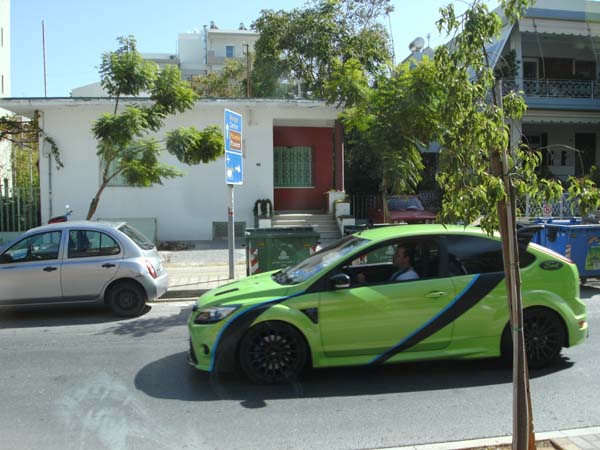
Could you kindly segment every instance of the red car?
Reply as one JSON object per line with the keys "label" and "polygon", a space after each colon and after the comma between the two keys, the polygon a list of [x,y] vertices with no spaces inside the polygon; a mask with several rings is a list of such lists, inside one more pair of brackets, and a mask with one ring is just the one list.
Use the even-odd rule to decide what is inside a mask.
{"label": "red car", "polygon": [[[413,195],[403,195],[388,197],[387,201],[390,216],[389,221],[391,223],[403,222],[412,224],[417,223],[434,223],[436,219],[436,213],[426,210],[417,196]],[[383,208],[379,207],[369,210],[368,215],[370,223],[384,223],[384,215]]]}

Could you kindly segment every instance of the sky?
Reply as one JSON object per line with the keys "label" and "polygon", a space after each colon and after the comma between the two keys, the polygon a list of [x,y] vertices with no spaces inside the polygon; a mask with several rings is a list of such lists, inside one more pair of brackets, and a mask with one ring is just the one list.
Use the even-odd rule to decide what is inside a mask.
{"label": "sky", "polygon": [[[11,97],[44,97],[42,26],[44,20],[46,55],[47,93],[49,97],[69,96],[72,88],[99,81],[98,70],[102,53],[116,49],[118,36],[134,35],[138,43],[138,50],[143,53],[175,53],[178,33],[200,30],[213,19],[220,29],[236,29],[241,21],[248,26],[260,15],[262,9],[287,10],[302,7],[306,0],[230,0],[224,1],[201,0],[11,0]],[[445,41],[437,32],[435,23],[439,16],[439,8],[450,0],[393,0],[395,10],[390,16],[390,22],[385,21],[384,26],[391,27],[397,62],[409,55],[408,44],[419,35],[427,40],[427,33],[431,34],[430,46],[434,47]],[[464,8],[465,1],[459,1],[456,8]]]}

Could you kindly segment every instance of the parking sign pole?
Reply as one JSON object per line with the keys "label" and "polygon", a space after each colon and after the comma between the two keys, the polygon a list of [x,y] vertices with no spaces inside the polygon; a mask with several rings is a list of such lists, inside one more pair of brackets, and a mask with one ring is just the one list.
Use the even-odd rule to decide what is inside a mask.
{"label": "parking sign pole", "polygon": [[234,184],[228,184],[229,189],[228,204],[228,238],[229,260],[229,279],[235,279],[234,266],[234,259],[235,237],[234,216],[235,218],[234,207]]}
{"label": "parking sign pole", "polygon": [[242,115],[230,110],[224,109],[224,128],[225,132],[224,139],[225,161],[225,181],[229,188],[228,203],[228,236],[229,258],[229,279],[235,279],[234,266],[235,233],[234,210],[234,184],[243,185],[243,158],[242,149],[243,141],[242,137],[243,127],[243,120]]}

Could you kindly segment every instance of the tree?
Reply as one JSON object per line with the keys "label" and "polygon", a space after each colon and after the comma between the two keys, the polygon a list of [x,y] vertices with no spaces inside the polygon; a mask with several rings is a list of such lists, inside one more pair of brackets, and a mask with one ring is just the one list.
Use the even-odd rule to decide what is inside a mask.
{"label": "tree", "polygon": [[[502,21],[498,15],[490,12],[482,0],[473,0],[465,14],[457,15],[452,5],[442,8],[438,27],[450,40],[448,44],[437,49],[432,61],[426,60],[412,68],[406,65],[398,67],[387,76],[380,76],[374,85],[369,86],[367,73],[339,65],[330,86],[354,101],[341,117],[346,126],[364,133],[381,154],[384,169],[382,190],[395,192],[414,187],[421,174],[422,165],[418,147],[435,140],[441,145],[438,179],[443,191],[442,209],[438,218],[444,223],[471,223],[482,215],[481,226],[488,234],[499,230],[502,242],[506,288],[508,295],[512,336],[514,344],[513,369],[514,390],[513,401],[513,449],[534,448],[533,422],[524,345],[523,322],[515,218],[515,198],[524,194],[549,199],[562,195],[562,187],[557,181],[537,179],[535,168],[541,163],[541,155],[522,145],[519,139],[511,139],[511,126],[516,127],[526,108],[521,94],[515,92],[505,93],[495,79],[485,47],[501,33]],[[589,178],[580,179],[570,178],[570,197],[578,196],[583,210],[600,204],[598,189]],[[508,20],[514,22],[529,4],[529,0],[502,0],[502,8]]]}
{"label": "tree", "polygon": [[[137,50],[135,38],[131,36],[118,38],[119,48],[102,56],[100,71],[102,86],[115,101],[113,113],[106,113],[94,122],[92,130],[98,142],[97,153],[100,159],[101,183],[89,206],[87,220],[91,219],[95,213],[102,193],[112,180],[119,175],[131,186],[149,186],[153,184],[162,184],[163,179],[182,176],[181,172],[158,161],[162,148],[158,140],[147,136],[152,132],[157,132],[162,128],[167,117],[191,109],[197,96],[186,81],[182,80],[179,70],[173,66],[167,66],[160,70],[154,64],[143,59]],[[179,161],[191,165],[213,161],[224,153],[222,132],[218,126],[210,126],[202,131],[192,128],[181,128],[166,133],[165,147],[168,152],[176,156]],[[129,103],[123,108],[118,108],[121,96],[136,96],[146,92],[150,95],[150,104]]]}
{"label": "tree", "polygon": [[193,76],[191,82],[192,87],[197,94],[204,97],[238,98],[246,96],[247,68],[245,64],[237,60],[230,59],[225,62],[223,71],[210,73],[204,76]]}
{"label": "tree", "polygon": [[57,146],[51,138],[45,135],[43,131],[39,126],[37,113],[32,119],[27,119],[21,116],[11,115],[0,116],[0,142],[9,142],[12,146],[12,163],[15,174],[14,182],[16,186],[22,187],[39,186],[39,172],[37,163],[39,156],[39,140],[41,135],[48,146],[51,155],[54,159],[57,168],[63,167]]}
{"label": "tree", "polygon": [[393,9],[390,0],[317,0],[301,9],[298,8],[288,12],[284,11],[263,10],[259,18],[252,24],[252,28],[261,35],[255,45],[256,56],[252,77],[254,95],[261,97],[273,97],[283,95],[294,95],[294,84],[301,83],[303,96],[310,98],[327,98],[326,83],[333,72],[335,61],[345,62],[350,59],[357,61],[366,72],[373,75],[388,68],[391,53],[387,33],[378,20]]}

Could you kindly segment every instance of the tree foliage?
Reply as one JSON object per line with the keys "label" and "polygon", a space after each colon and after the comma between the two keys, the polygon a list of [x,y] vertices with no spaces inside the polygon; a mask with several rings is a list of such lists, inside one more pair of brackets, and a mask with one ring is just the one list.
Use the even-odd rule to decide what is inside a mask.
{"label": "tree foliage", "polygon": [[[524,338],[517,244],[515,236],[515,197],[527,194],[535,198],[552,199],[562,195],[562,185],[556,181],[539,179],[536,171],[542,156],[513,137],[520,135],[520,121],[526,108],[522,93],[504,92],[499,89],[486,47],[499,36],[503,23],[498,15],[489,11],[483,0],[474,0],[464,14],[457,14],[452,4],[442,8],[437,26],[449,39],[448,44],[437,48],[432,61],[426,59],[414,67],[401,66],[387,74],[379,75],[371,86],[368,82],[368,73],[357,71],[358,65],[349,70],[339,65],[331,83],[342,92],[351,92],[353,101],[341,117],[346,126],[361,133],[381,156],[382,192],[399,192],[414,189],[421,175],[422,164],[419,147],[433,141],[438,142],[441,147],[437,179],[443,191],[442,207],[439,218],[442,223],[470,223],[482,216],[481,225],[489,234],[499,230],[502,238],[505,275],[515,353],[515,398],[516,448],[523,449],[532,444],[532,422],[523,427],[523,423],[531,416],[531,403],[528,395],[527,370],[524,358]],[[600,193],[590,178],[576,179],[571,177],[569,195],[577,197],[583,210],[599,205]],[[530,0],[502,0],[502,8],[508,21],[515,21],[529,4]]]}
{"label": "tree foliage", "polygon": [[326,85],[336,67],[342,66],[351,60],[367,73],[373,75],[388,68],[391,55],[387,33],[379,21],[382,16],[392,11],[391,0],[315,0],[304,7],[286,11],[263,10],[259,18],[252,24],[252,28],[261,35],[255,45],[256,56],[252,76],[254,95],[261,97],[272,97],[280,95],[293,95],[293,87],[297,81],[301,83],[303,96],[310,98],[331,98]]}
{"label": "tree foliage", "polygon": [[[160,142],[148,135],[159,131],[168,116],[183,112],[193,107],[196,95],[187,82],[183,81],[177,67],[167,66],[160,70],[157,66],[143,59],[137,50],[135,38],[131,36],[118,38],[119,47],[116,51],[104,53],[100,67],[101,83],[103,87],[115,101],[114,111],[103,115],[94,122],[92,131],[97,141],[97,153],[100,158],[101,174],[101,183],[89,207],[87,218],[92,219],[103,191],[115,177],[122,176],[128,185],[144,187],[154,184],[162,184],[163,180],[184,175],[179,170],[160,162],[160,155],[163,149]],[[189,164],[213,161],[223,153],[223,138],[219,128],[212,126],[203,131],[192,128],[171,131],[167,135],[165,148],[182,162]],[[131,103],[119,109],[119,101],[124,96],[138,96],[146,93],[151,101],[142,103]]]}
{"label": "tree foliage", "polygon": [[228,59],[225,63],[223,70],[219,72],[214,72],[201,76],[193,76],[191,82],[192,87],[197,94],[202,97],[240,98],[246,96],[247,70],[246,63],[233,59]]}
{"label": "tree foliage", "polygon": [[49,136],[45,135],[42,129],[40,128],[37,113],[33,118],[29,119],[11,114],[9,115],[0,116],[0,142],[9,142],[12,146],[12,161],[14,173],[14,181],[15,185],[20,187],[39,186],[39,170],[38,166],[40,137],[46,146],[52,159],[53,157],[57,170],[63,167],[58,148],[53,140]]}

